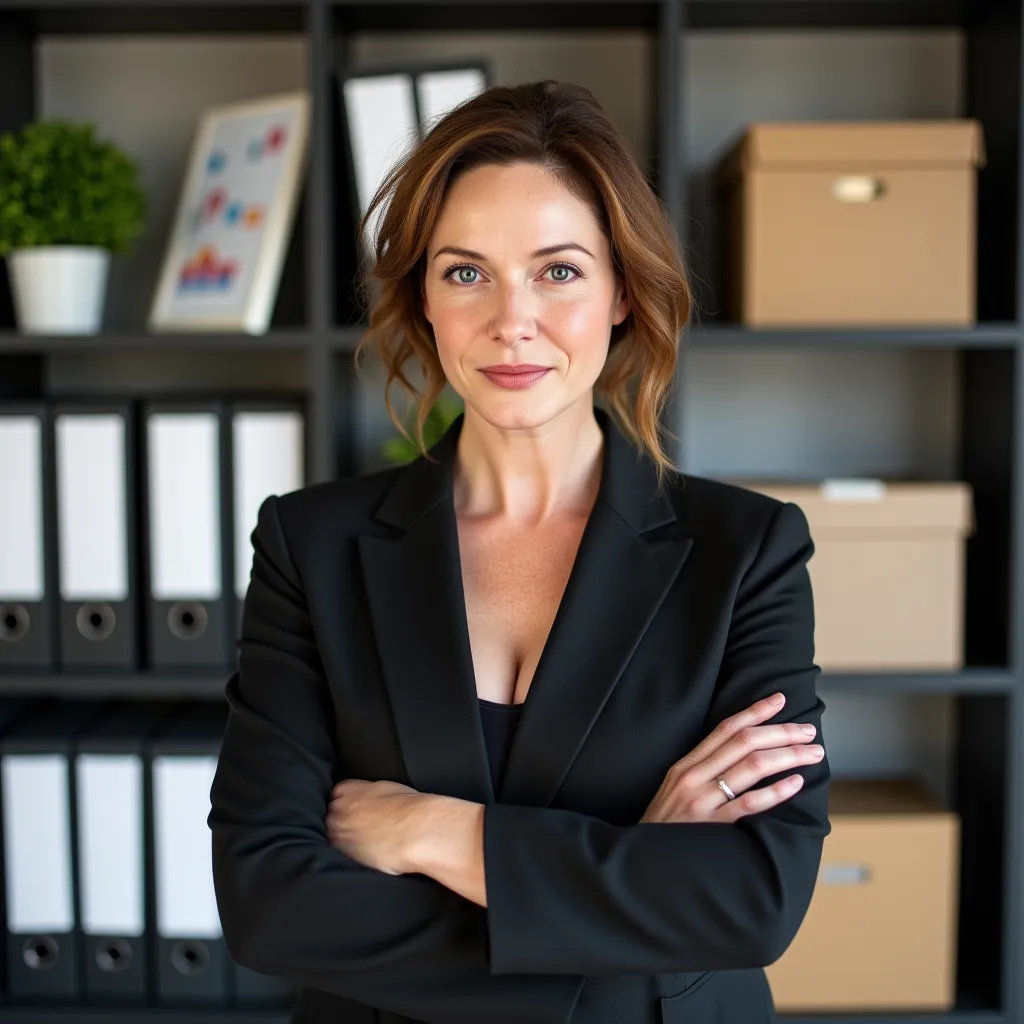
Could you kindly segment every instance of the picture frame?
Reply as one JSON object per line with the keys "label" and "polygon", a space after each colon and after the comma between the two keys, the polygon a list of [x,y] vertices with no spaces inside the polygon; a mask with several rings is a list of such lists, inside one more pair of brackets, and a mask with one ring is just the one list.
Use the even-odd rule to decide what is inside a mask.
{"label": "picture frame", "polygon": [[305,89],[242,102],[206,108],[200,118],[148,322],[149,331],[206,330],[264,334],[268,329],[308,159],[312,95]]}

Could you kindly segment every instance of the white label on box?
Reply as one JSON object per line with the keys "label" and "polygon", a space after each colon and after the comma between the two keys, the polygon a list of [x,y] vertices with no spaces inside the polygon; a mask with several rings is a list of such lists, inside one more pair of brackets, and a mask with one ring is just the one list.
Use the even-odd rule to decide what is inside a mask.
{"label": "white label on box", "polygon": [[843,501],[874,502],[881,501],[886,495],[886,486],[884,481],[876,479],[860,478],[856,479],[832,479],[822,482],[820,486],[820,493],[824,499],[832,501]]}
{"label": "white label on box", "polygon": [[867,865],[855,864],[828,864],[821,867],[820,880],[825,884],[835,886],[845,886],[866,884],[870,880],[871,872]]}

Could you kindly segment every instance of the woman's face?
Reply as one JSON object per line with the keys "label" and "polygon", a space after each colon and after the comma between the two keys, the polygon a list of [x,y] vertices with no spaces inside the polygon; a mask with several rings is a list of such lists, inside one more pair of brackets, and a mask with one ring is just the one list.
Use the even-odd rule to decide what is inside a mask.
{"label": "woman's face", "polygon": [[[483,166],[466,173],[451,187],[427,247],[423,299],[425,316],[432,325],[440,361],[452,388],[462,397],[468,409],[499,428],[529,427],[544,424],[581,401],[592,406],[592,389],[606,361],[612,326],[623,321],[629,312],[624,287],[613,271],[610,247],[591,211],[539,165],[521,163],[510,166]],[[507,369],[527,363],[544,371],[517,376],[484,373],[487,368]]]}

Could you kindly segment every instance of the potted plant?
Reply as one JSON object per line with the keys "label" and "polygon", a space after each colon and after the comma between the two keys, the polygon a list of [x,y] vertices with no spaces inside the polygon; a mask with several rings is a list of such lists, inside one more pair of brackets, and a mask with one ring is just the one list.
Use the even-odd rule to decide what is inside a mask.
{"label": "potted plant", "polygon": [[93,123],[78,123],[57,118],[32,121],[18,130],[0,135],[0,256],[6,257],[18,329],[25,333],[96,334],[100,326],[111,254],[125,252],[142,229],[147,208],[136,161],[112,142],[98,139]]}

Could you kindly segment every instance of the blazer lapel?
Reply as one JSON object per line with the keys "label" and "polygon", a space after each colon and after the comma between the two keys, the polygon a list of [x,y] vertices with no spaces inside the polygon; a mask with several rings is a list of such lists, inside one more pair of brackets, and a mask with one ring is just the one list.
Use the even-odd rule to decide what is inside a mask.
{"label": "blazer lapel", "polygon": [[549,805],[632,654],[686,559],[693,541],[667,530],[661,540],[644,536],[675,521],[674,509],[665,493],[657,493],[654,465],[634,448],[603,409],[594,408],[605,437],[601,483],[572,570],[523,707],[499,792],[492,791],[472,661],[452,493],[453,468],[462,421],[461,415],[429,453],[436,462],[421,458],[400,471],[377,511],[376,518],[402,531],[393,540],[365,534],[357,540],[382,668],[410,781],[421,792],[439,792],[481,803],[502,802],[535,806]]}

